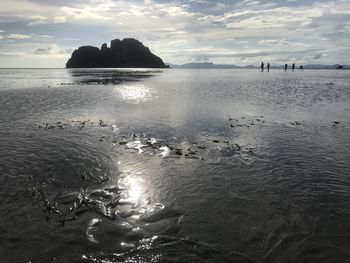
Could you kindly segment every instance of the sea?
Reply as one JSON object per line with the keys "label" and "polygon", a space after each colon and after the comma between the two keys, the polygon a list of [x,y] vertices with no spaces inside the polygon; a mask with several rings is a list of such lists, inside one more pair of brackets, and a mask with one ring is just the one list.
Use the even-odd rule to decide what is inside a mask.
{"label": "sea", "polygon": [[350,70],[322,70],[286,71],[275,69],[268,72],[250,69],[0,69],[0,262],[48,263],[65,262],[110,263],[125,262],[350,262]]}

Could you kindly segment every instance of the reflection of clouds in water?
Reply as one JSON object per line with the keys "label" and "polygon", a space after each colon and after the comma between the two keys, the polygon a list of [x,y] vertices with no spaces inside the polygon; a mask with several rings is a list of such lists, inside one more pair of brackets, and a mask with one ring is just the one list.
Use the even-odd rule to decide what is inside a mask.
{"label": "reflection of clouds in water", "polygon": [[127,84],[129,85],[125,85],[117,86],[115,89],[115,93],[123,100],[127,101],[131,103],[135,103],[135,104],[148,101],[155,97],[155,90],[152,89],[142,84]]}

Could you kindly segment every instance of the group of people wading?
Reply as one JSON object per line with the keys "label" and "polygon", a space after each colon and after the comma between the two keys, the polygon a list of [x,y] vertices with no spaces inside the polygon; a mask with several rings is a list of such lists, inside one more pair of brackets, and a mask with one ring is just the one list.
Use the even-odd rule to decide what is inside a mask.
{"label": "group of people wading", "polygon": [[[265,71],[264,70],[265,65],[263,61],[261,64],[261,72]],[[270,70],[270,63],[268,63],[266,67],[267,68],[267,72],[271,71]],[[284,66],[284,70],[287,71],[288,67],[288,64],[285,64]],[[296,70],[295,69],[295,63],[293,63],[292,66],[292,71]],[[299,70],[303,70],[303,66],[301,64],[299,67]]]}

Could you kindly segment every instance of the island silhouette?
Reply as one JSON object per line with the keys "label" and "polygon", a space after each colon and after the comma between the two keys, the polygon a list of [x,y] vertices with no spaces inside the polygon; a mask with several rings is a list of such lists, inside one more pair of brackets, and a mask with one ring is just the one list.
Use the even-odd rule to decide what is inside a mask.
{"label": "island silhouette", "polygon": [[108,47],[106,43],[102,44],[101,49],[93,46],[82,46],[75,50],[66,64],[66,68],[168,68],[169,66],[165,65],[162,59],[151,52],[149,48],[145,46],[138,40],[131,38],[126,38],[122,40],[116,39],[111,41],[110,47]]}

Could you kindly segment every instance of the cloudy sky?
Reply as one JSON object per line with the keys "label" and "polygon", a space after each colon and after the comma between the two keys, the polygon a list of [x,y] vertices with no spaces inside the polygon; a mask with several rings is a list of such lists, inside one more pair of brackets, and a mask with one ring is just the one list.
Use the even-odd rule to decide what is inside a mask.
{"label": "cloudy sky", "polygon": [[133,0],[129,1],[109,0],[0,0],[0,67],[64,67],[67,60],[74,49],[82,45],[92,45],[100,47],[104,43],[116,38],[134,37],[142,42],[167,63],[180,64],[190,62],[202,62],[209,61],[222,64],[236,64],[240,65],[259,64],[261,60],[279,64],[287,62],[329,64],[350,64],[350,0],[327,1],[319,0],[222,0],[218,1],[200,0],[179,0],[175,1],[155,0]]}

